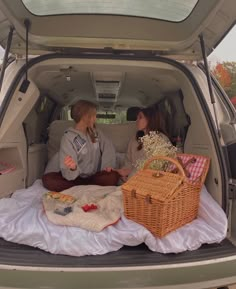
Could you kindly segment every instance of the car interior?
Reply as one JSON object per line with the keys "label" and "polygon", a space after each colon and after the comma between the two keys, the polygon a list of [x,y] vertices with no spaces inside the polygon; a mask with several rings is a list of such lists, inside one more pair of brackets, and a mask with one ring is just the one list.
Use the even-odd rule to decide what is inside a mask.
{"label": "car interior", "polygon": [[[149,1],[144,6],[142,1],[111,1],[107,6],[107,1],[19,0],[0,0],[0,17],[1,45],[5,50],[0,77],[0,174],[1,181],[0,200],[0,287],[74,287],[94,288],[153,287],[212,287],[219,278],[221,285],[235,282],[234,262],[236,253],[235,206],[235,185],[236,167],[234,163],[236,142],[235,111],[217,81],[210,78],[207,57],[235,23],[234,0],[204,0]],[[199,204],[194,219],[163,237],[157,237],[145,226],[124,214],[125,202],[123,187],[83,186],[72,187],[70,193],[60,196],[75,199],[75,206],[70,208],[69,214],[63,216],[46,207],[44,202],[48,195],[55,194],[43,186],[42,177],[54,164],[64,132],[74,124],[70,114],[72,105],[83,98],[97,105],[97,126],[114,145],[116,156],[116,169],[123,168],[129,142],[136,134],[136,119],[139,109],[151,106],[157,107],[165,123],[168,139],[176,147],[180,144],[185,154],[205,156],[210,159],[210,167],[204,184],[199,192]],[[49,217],[50,213],[57,219],[80,212],[87,224],[88,218],[82,210],[84,199],[90,207],[88,200],[106,201],[109,197],[118,200],[116,210],[118,218],[99,230],[91,230],[76,223],[55,223]],[[153,221],[151,210],[145,205],[143,211]],[[91,226],[100,225],[95,216]],[[110,203],[106,203],[105,216],[110,207]],[[74,215],[74,221],[80,221],[79,215]],[[99,216],[100,203],[95,203]],[[183,197],[183,211],[187,208]]]}
{"label": "car interior", "polygon": [[[176,137],[180,136],[183,140],[185,153],[208,155],[211,159],[211,167],[206,181],[206,185],[209,191],[219,204],[222,204],[221,181],[221,176],[216,154],[207,122],[194,87],[185,73],[176,67],[164,62],[145,62],[105,60],[99,60],[73,59],[56,59],[48,60],[38,63],[28,70],[28,76],[30,80],[30,86],[23,98],[20,91],[16,90],[13,97],[18,105],[14,108],[17,118],[12,122],[6,117],[3,122],[2,134],[8,134],[16,130],[23,130],[21,136],[27,144],[28,158],[28,166],[27,186],[31,185],[35,180],[41,176],[47,162],[58,149],[60,139],[65,129],[71,124],[70,115],[70,106],[80,99],[87,99],[97,104],[98,112],[103,118],[98,118],[98,125],[105,127],[106,134],[113,139],[114,145],[119,147],[117,153],[125,154],[130,135],[128,129],[134,133],[135,127],[134,123],[135,119],[129,116],[127,121],[127,112],[136,107],[143,107],[154,104],[162,110],[170,140],[175,144]],[[123,120],[110,119],[108,123],[99,123],[104,121],[104,117],[109,114],[124,115]],[[19,168],[26,165],[19,161]],[[11,110],[11,105],[15,105],[13,100],[8,109]],[[10,149],[12,155],[14,148]],[[214,180],[218,179],[218,185]],[[117,121],[121,123],[111,123]]]}
{"label": "car interior", "polygon": [[[30,188],[44,173],[46,166],[53,160],[53,156],[58,152],[61,138],[64,132],[73,122],[70,117],[70,108],[78,99],[86,99],[97,104],[97,125],[114,144],[116,151],[117,168],[122,167],[129,140],[136,132],[135,120],[138,108],[153,105],[158,106],[164,117],[167,126],[168,136],[172,143],[176,145],[176,137],[181,137],[185,153],[204,155],[210,157],[211,162],[205,185],[212,198],[225,210],[226,210],[222,176],[216,148],[205,110],[207,106],[200,88],[189,72],[188,65],[180,65],[176,62],[160,58],[155,61],[143,61],[108,59],[89,59],[70,57],[33,60],[27,71],[29,85],[26,93],[22,92],[22,85],[26,77],[24,69],[21,71],[3,120],[0,135],[1,139],[5,141],[5,146],[0,149],[0,153],[3,160],[14,163],[16,168],[12,173],[3,175],[5,181],[2,190],[2,197],[10,197],[12,193],[19,189]],[[232,252],[232,244],[226,240],[225,250]],[[2,240],[2,248],[9,247],[8,242]],[[208,251],[201,251],[203,259]],[[51,261],[57,263],[57,257],[53,257]],[[186,259],[191,258],[191,254],[186,254]],[[222,253],[217,247],[217,253]],[[126,252],[122,250],[121,257]],[[142,246],[135,249],[139,251]],[[11,141],[11,145],[6,144]],[[45,256],[41,256],[44,261]],[[160,261],[165,262],[165,258]],[[3,86],[3,90],[7,88]]]}

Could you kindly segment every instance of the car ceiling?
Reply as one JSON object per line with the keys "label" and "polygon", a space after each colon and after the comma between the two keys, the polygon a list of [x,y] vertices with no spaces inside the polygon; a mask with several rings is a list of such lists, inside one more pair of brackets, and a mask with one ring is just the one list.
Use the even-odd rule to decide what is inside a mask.
{"label": "car ceiling", "polygon": [[[85,98],[91,101],[96,102],[104,109],[119,107],[128,107],[134,105],[144,106],[161,99],[167,92],[176,91],[180,88],[177,80],[176,79],[174,71],[167,71],[164,69],[158,69],[152,70],[141,67],[139,68],[129,68],[128,70],[120,69],[116,67],[110,68],[101,66],[84,66],[67,64],[69,65],[62,64],[64,65],[48,65],[36,67],[30,71],[30,76],[35,82],[41,92],[47,94],[57,102],[63,105],[69,105],[75,102],[76,100]],[[93,74],[96,73],[97,77],[105,75],[110,75],[115,72],[120,72],[122,75],[121,87],[119,93],[115,102],[104,101],[96,99],[96,94],[93,82]]]}

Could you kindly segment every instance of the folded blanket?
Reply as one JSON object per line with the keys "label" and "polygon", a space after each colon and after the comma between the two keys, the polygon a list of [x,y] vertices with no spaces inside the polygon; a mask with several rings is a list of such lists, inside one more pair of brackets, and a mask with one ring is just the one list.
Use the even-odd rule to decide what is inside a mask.
{"label": "folded blanket", "polygon": [[61,193],[50,192],[45,194],[43,197],[43,203],[46,215],[51,222],[58,225],[62,225],[78,227],[91,231],[98,232],[102,230],[106,227],[117,222],[121,217],[123,210],[121,189],[114,190],[114,187],[110,187],[110,191],[104,190],[104,187],[97,187],[97,191],[92,190],[92,193],[85,191],[83,186],[77,186],[66,190]]}

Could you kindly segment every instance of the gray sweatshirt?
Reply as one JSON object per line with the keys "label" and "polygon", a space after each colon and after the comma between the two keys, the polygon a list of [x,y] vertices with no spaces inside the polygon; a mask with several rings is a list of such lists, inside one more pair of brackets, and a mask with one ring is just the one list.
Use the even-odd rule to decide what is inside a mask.
{"label": "gray sweatshirt", "polygon": [[[102,170],[106,167],[115,167],[116,161],[116,156],[114,147],[111,141],[107,138],[104,135],[100,130],[97,130],[98,136],[97,141],[94,143],[91,141],[90,136],[79,131],[74,128],[70,128],[65,131],[61,141],[59,155],[60,169],[63,176],[65,178],[68,180],[75,180],[78,176],[85,177],[91,176],[97,172]],[[73,171],[68,168],[64,165],[64,160],[66,156],[71,156],[73,160],[77,163],[77,168]]]}

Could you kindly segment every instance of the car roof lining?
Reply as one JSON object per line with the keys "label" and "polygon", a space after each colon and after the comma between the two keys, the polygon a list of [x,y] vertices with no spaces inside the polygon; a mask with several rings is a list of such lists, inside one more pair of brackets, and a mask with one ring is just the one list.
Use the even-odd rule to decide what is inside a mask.
{"label": "car roof lining", "polygon": [[[178,91],[180,87],[175,75],[179,72],[168,64],[160,63],[155,63],[156,68],[143,65],[136,66],[134,62],[123,62],[118,64],[116,61],[107,61],[75,59],[61,59],[45,61],[32,67],[29,71],[29,78],[33,79],[40,90],[62,105],[69,105],[75,102],[79,98],[83,98],[85,95],[87,99],[96,102],[96,96],[92,77],[93,73],[103,76],[105,71],[108,75],[114,73],[122,73],[124,78],[121,82],[121,89],[116,101],[114,104],[127,108],[131,106],[144,106],[156,101],[171,91]],[[69,75],[70,80],[66,79]]]}

